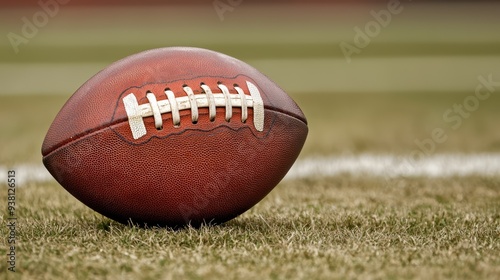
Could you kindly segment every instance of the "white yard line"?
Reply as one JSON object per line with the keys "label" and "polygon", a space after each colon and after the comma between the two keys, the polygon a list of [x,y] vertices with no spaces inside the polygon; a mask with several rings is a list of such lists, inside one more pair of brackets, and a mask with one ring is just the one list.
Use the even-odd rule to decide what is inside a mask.
{"label": "white yard line", "polygon": [[49,181],[54,180],[50,174],[43,165],[29,164],[19,164],[21,165],[8,166],[10,167],[4,166],[0,166],[0,183],[7,183],[8,170],[12,170],[15,171],[15,176],[16,186],[20,187],[30,183],[36,183]]}
{"label": "white yard line", "polygon": [[[312,157],[298,160],[284,179],[289,180],[303,178],[312,178],[337,176],[341,174],[349,174],[353,176],[369,176],[390,178],[401,177],[430,177],[434,178],[461,177],[471,176],[500,177],[500,153],[492,154],[439,154],[416,160],[412,160],[408,157],[391,155],[380,155],[368,154],[340,156]],[[7,170],[15,170],[17,183],[21,186],[31,183],[36,183],[54,180],[42,165],[30,164],[22,164],[10,167],[0,166],[0,182],[7,182]]]}
{"label": "white yard line", "polygon": [[287,175],[285,179],[309,178],[335,176],[341,174],[350,174],[356,176],[364,176],[364,175],[385,177],[389,178],[396,177],[417,177],[419,176],[441,178],[457,176],[460,177],[475,175],[491,177],[500,176],[500,154],[440,154],[414,160],[409,157],[389,155],[383,155],[364,154],[360,155],[317,157],[308,158],[297,161]]}

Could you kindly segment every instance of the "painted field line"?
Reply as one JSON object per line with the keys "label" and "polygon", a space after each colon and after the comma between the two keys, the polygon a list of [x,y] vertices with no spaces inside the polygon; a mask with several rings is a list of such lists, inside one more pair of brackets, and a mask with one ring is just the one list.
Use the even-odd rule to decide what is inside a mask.
{"label": "painted field line", "polygon": [[350,174],[356,176],[372,176],[392,178],[395,177],[428,177],[443,178],[456,176],[461,177],[476,175],[490,177],[500,176],[500,153],[493,154],[442,154],[434,155],[420,159],[413,160],[409,157],[389,155],[381,155],[367,154],[343,156],[315,157],[303,159],[296,162],[287,175],[286,179],[325,177],[335,176],[341,174]]}
{"label": "painted field line", "polygon": [[[297,161],[284,179],[289,180],[304,178],[312,178],[337,176],[341,174],[349,174],[353,176],[368,176],[392,178],[399,177],[420,177],[418,176],[437,178],[476,176],[495,177],[500,177],[500,153],[492,154],[440,154],[413,161],[404,156],[367,154],[343,156],[311,157]],[[15,170],[17,183],[21,186],[30,183],[53,181],[52,177],[42,165],[30,164],[22,164],[10,167],[0,166],[0,183],[7,182],[7,170]]]}
{"label": "painted field line", "polygon": [[7,167],[8,166],[0,166],[0,184],[8,183],[7,182],[8,171],[11,170],[15,171],[16,186],[19,187],[23,186],[29,183],[33,183],[44,182],[54,180],[53,178],[43,165],[29,164],[21,164],[19,165],[15,165]]}

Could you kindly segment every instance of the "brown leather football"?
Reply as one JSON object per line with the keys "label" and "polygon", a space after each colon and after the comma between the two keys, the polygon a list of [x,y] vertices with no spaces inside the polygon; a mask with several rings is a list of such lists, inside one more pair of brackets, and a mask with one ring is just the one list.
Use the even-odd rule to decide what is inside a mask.
{"label": "brown leather football", "polygon": [[308,132],[307,121],[299,107],[284,91],[264,75],[244,62],[217,52],[197,48],[173,47],[150,50],[124,58],[101,71],[80,87],[66,103],[56,117],[47,133],[42,147],[43,163],[56,180],[75,197],[94,210],[116,221],[149,226],[178,226],[222,223],[239,215],[253,206],[269,193],[285,175],[300,153]]}

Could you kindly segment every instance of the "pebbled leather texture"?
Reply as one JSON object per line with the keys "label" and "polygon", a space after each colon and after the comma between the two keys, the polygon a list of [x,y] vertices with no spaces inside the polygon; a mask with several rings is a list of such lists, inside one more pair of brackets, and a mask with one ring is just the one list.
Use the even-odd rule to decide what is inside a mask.
{"label": "pebbled leather texture", "polygon": [[[42,147],[43,163],[56,180],[75,197],[94,210],[108,217],[123,223],[132,222],[140,225],[177,227],[189,224],[197,226],[203,223],[221,223],[240,215],[258,202],[274,188],[285,175],[300,153],[308,132],[307,121],[299,107],[284,91],[260,72],[243,62],[216,52],[194,48],[177,47],[151,50],[127,57],[111,65],[94,76],[77,90],[60,111],[49,129]],[[265,114],[264,131],[257,131],[252,123],[253,109],[248,109],[248,120],[243,123],[240,117],[240,108],[233,108],[233,117],[229,122],[225,120],[225,108],[217,108],[216,120],[210,121],[208,108],[200,108],[198,123],[192,123],[189,109],[181,112],[181,126],[174,127],[171,114],[162,114],[163,127],[160,131],[155,127],[153,117],[143,118],[148,134],[138,140],[132,137],[122,98],[128,94],[135,93],[139,104],[147,104],[146,93],[153,92],[158,100],[167,99],[164,91],[167,87],[178,97],[187,95],[181,88],[186,85],[192,88],[195,94],[204,94],[199,84],[204,83],[216,92],[218,82],[226,85],[232,93],[237,93],[232,86],[237,85],[248,95],[247,80],[257,86],[264,102]]]}

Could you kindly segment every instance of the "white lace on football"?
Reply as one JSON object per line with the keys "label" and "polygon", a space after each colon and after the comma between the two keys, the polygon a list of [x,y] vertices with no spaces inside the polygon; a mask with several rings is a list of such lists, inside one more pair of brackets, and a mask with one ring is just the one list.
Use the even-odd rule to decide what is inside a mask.
{"label": "white lace on football", "polygon": [[148,92],[146,96],[148,100],[151,105],[151,109],[153,113],[155,123],[155,127],[158,129],[162,129],[162,125],[163,125],[161,116],[160,109],[157,102],[156,97],[153,93],[149,92]]}
{"label": "white lace on football", "polygon": [[186,110],[190,110],[191,118],[191,123],[196,124],[199,120],[199,108],[208,108],[210,121],[214,121],[216,116],[216,108],[221,107],[225,108],[225,119],[228,123],[233,117],[233,108],[241,108],[241,122],[245,123],[248,118],[248,108],[253,108],[253,123],[257,131],[263,131],[264,125],[264,104],[259,91],[255,85],[247,81],[247,85],[250,95],[246,95],[242,88],[236,85],[232,86],[237,94],[231,94],[229,88],[222,84],[217,84],[221,92],[214,92],[205,84],[199,85],[205,94],[195,94],[192,88],[184,85],[183,89],[186,96],[179,97],[175,97],[174,92],[167,88],[165,92],[167,99],[163,100],[158,100],[153,92],[147,92],[148,103],[139,105],[136,97],[132,92],[124,97],[123,101],[131,130],[134,139],[139,139],[147,133],[143,118],[153,116],[156,129],[162,129],[164,125],[162,118],[162,114],[170,113],[172,117],[172,125],[178,128],[181,124],[180,111]]}
{"label": "white lace on football", "polygon": [[[173,92],[172,91],[167,89],[165,92],[165,93],[167,96],[169,103],[170,107],[170,111],[168,111],[172,113],[173,125],[176,127],[180,126],[180,118],[179,105],[175,96]],[[160,117],[160,121],[162,121],[161,119],[161,115]],[[161,107],[160,110],[161,112]]]}
{"label": "white lace on football", "polygon": [[218,84],[218,86],[221,90],[224,96],[225,100],[225,111],[226,115],[225,116],[225,120],[229,122],[231,120],[232,116],[232,107],[231,96],[229,90],[226,86],[222,84]]}
{"label": "white lace on football", "polygon": [[245,123],[248,117],[248,110],[246,98],[246,95],[245,95],[243,90],[239,87],[235,86],[235,90],[237,91],[239,95],[241,100],[242,100],[241,105],[241,113],[242,113],[241,117],[241,121],[244,123]]}
{"label": "white lace on football", "polygon": [[216,107],[215,100],[213,94],[211,90],[207,85],[203,84],[201,84],[201,87],[205,93],[207,98],[208,105],[209,111],[209,115],[210,121],[214,121],[215,120],[216,112]]}
{"label": "white lace on football", "polygon": [[198,119],[198,107],[194,93],[190,87],[186,86],[183,87],[183,88],[186,93],[187,94],[189,99],[191,112],[192,118],[192,123],[197,123]]}

